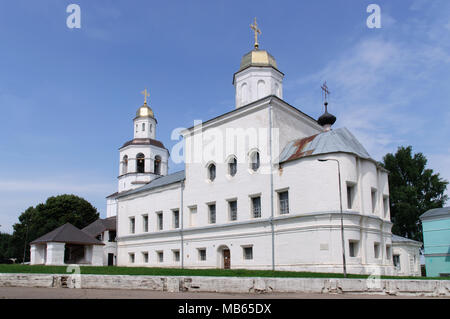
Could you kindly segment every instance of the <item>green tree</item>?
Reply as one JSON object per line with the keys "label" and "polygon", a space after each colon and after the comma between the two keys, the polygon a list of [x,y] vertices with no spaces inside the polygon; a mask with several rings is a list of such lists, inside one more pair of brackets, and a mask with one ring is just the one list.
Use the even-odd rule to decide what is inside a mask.
{"label": "green tree", "polygon": [[64,194],[59,196],[49,197],[44,204],[39,204],[35,207],[30,207],[23,212],[19,217],[19,222],[13,225],[14,231],[11,240],[12,249],[11,254],[20,260],[23,260],[25,252],[25,260],[29,259],[30,242],[66,223],[70,223],[81,229],[93,222],[99,218],[99,214],[96,208],[92,206],[89,202],[82,198],[77,196]]}
{"label": "green tree", "polygon": [[412,146],[407,147],[399,147],[395,154],[388,153],[383,158],[382,166],[389,171],[390,206],[391,218],[393,223],[392,232],[397,235],[409,238],[414,240],[423,241],[422,232],[422,228],[419,217],[423,213],[430,209],[443,207],[448,198],[444,193],[449,182],[440,177],[438,173],[434,173],[432,169],[426,168],[427,160],[425,156],[421,153],[412,154]]}
{"label": "green tree", "polygon": [[0,233],[0,263],[5,263],[12,257],[11,253],[12,253],[11,247],[11,243],[12,235],[5,233]]}

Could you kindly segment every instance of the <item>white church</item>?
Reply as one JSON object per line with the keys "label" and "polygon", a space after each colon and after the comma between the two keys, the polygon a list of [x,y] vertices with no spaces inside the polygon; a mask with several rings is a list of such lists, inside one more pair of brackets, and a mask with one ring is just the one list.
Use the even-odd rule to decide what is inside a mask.
{"label": "white church", "polygon": [[317,121],[283,100],[283,74],[278,68],[275,58],[266,51],[259,48],[255,22],[255,48],[243,56],[238,70],[233,76],[235,91],[235,108],[221,115],[203,122],[182,131],[185,170],[168,174],[169,152],[157,138],[157,121],[154,111],[147,103],[147,91],[144,103],[137,111],[133,121],[133,139],[123,144],[119,151],[120,162],[117,192],[107,197],[107,218],[116,218],[117,246],[113,264],[120,266],[288,270],[318,272],[343,272],[343,251],[347,272],[358,274],[420,275],[419,252],[420,243],[392,236],[389,206],[388,172],[377,164],[348,129],[342,128],[331,129],[337,119],[327,111],[328,104],[325,99],[325,112]]}

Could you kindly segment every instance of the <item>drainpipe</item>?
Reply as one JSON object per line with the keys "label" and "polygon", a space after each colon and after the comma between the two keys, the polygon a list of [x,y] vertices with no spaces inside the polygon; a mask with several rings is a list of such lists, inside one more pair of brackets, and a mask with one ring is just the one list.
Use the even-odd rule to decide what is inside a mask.
{"label": "drainpipe", "polygon": [[181,268],[184,269],[184,244],[183,231],[184,227],[183,218],[183,196],[184,184],[184,180],[181,181],[180,192],[180,223],[181,223],[180,227],[181,227],[180,231],[181,247],[180,251],[181,257]]}
{"label": "drainpipe", "polygon": [[269,220],[271,226],[272,256],[272,271],[276,270],[275,269],[275,246],[274,225],[274,221],[273,223],[274,215],[274,198],[273,194],[274,190],[273,181],[273,171],[272,148],[272,104],[270,104],[269,107],[269,131],[270,129],[269,136],[269,149],[270,155],[269,153],[270,165],[270,186],[271,212],[271,216]]}

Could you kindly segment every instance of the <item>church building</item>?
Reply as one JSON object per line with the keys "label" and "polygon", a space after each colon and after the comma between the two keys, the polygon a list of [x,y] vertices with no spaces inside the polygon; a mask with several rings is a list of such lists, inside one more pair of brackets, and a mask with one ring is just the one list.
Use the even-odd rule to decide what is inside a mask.
{"label": "church building", "polygon": [[[119,171],[117,192],[107,197],[107,218],[116,217],[116,254],[111,257],[118,266],[287,270],[315,272],[342,272],[345,263],[347,273],[390,275],[398,274],[393,261],[393,244],[389,206],[388,172],[377,163],[347,128],[331,129],[337,118],[328,112],[327,87],[323,85],[325,113],[316,120],[283,100],[283,73],[279,69],[275,58],[265,50],[260,49],[257,37],[260,32],[255,21],[251,26],[255,33],[255,47],[242,57],[239,69],[234,73],[232,82],[235,88],[235,107],[224,114],[182,130],[185,170],[168,174],[169,151],[157,137],[157,115],[147,102],[148,92],[144,91],[144,104],[139,107],[133,120],[133,139],[124,143],[119,150]],[[407,271],[403,268],[401,274],[420,275],[420,266]],[[396,250],[403,242],[396,240]]]}

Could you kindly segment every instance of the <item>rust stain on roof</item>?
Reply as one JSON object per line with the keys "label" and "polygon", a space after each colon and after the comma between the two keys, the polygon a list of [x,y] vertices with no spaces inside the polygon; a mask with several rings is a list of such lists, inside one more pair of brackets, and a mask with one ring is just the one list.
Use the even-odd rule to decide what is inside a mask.
{"label": "rust stain on roof", "polygon": [[295,152],[287,159],[287,161],[300,158],[306,156],[310,155],[315,151],[313,150],[304,151],[305,147],[311,142],[313,141],[318,134],[317,134],[298,140],[291,146],[295,148]]}

